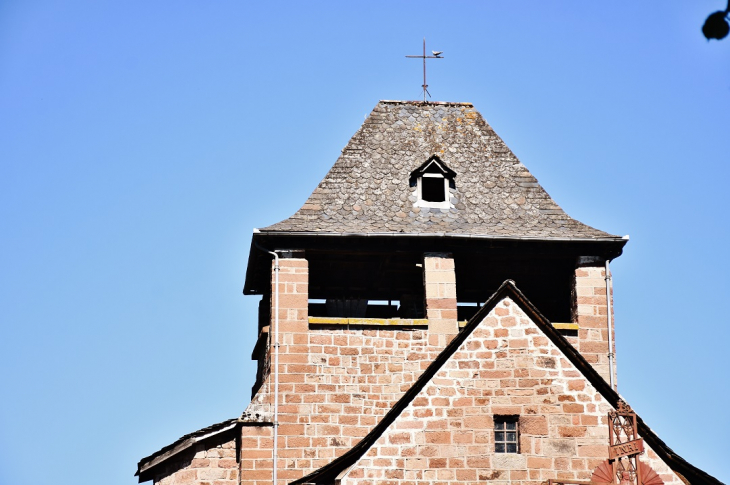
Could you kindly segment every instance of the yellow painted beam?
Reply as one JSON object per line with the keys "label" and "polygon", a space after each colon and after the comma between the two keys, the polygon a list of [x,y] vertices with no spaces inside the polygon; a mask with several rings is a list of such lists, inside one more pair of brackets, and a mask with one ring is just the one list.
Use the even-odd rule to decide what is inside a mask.
{"label": "yellow painted beam", "polygon": [[309,324],[348,324],[348,318],[318,317],[309,317]]}

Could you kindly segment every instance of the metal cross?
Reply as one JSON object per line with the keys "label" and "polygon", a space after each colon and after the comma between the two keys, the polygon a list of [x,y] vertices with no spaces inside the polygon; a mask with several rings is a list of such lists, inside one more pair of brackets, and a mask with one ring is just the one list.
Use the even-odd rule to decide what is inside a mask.
{"label": "metal cross", "polygon": [[426,54],[426,42],[424,37],[423,44],[423,54],[419,56],[404,56],[410,58],[419,58],[423,59],[423,86],[422,84],[423,92],[423,96],[424,104],[426,101],[426,95],[431,96],[427,89],[428,86],[426,80],[426,59],[432,58],[435,59],[441,59],[442,52],[438,51],[432,51],[433,55],[428,57]]}

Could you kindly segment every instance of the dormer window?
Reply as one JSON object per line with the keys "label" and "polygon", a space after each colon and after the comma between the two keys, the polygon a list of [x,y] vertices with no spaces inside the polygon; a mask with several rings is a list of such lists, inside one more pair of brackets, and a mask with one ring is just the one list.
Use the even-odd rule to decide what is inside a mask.
{"label": "dormer window", "polygon": [[420,180],[421,184],[420,188],[421,190],[421,200],[428,202],[444,202],[446,199],[446,193],[448,190],[448,180],[440,174],[425,173]]}
{"label": "dormer window", "polygon": [[412,173],[410,179],[411,186],[416,188],[417,201],[414,205],[420,207],[447,208],[451,208],[449,189],[454,187],[455,172],[448,168],[438,156],[432,155],[428,160]]}

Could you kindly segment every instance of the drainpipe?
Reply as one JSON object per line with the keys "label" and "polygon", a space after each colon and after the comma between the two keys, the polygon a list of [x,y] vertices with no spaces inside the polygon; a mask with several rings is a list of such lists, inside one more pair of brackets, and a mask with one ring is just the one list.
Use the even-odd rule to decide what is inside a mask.
{"label": "drainpipe", "polygon": [[608,344],[609,375],[609,382],[611,389],[616,390],[614,379],[614,360],[613,343],[612,320],[611,275],[610,277],[609,260],[606,258],[605,265],[605,279],[606,285],[607,307]]}
{"label": "drainpipe", "polygon": [[272,479],[273,485],[277,485],[277,474],[278,468],[277,464],[278,446],[278,412],[279,374],[278,370],[279,344],[278,334],[279,322],[279,257],[277,253],[266,249],[254,242],[254,246],[263,251],[273,255],[275,263],[274,268],[275,273],[274,310],[275,313],[273,335],[274,357],[274,405],[273,428],[273,472]]}

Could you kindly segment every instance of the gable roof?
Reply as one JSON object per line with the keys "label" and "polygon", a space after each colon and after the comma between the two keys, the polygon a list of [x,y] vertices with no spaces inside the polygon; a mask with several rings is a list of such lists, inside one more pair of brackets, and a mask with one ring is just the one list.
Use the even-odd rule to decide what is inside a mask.
{"label": "gable roof", "polygon": [[196,444],[217,436],[222,436],[230,433],[231,435],[242,426],[272,426],[273,423],[253,421],[245,421],[240,418],[233,418],[206,427],[185,435],[169,445],[166,446],[146,457],[142,458],[138,463],[138,469],[134,476],[139,476],[139,483],[152,479],[153,470],[173,457],[190,448]]}
{"label": "gable roof", "polygon": [[142,459],[138,463],[138,469],[134,476],[140,476],[140,482],[150,479],[146,472],[172,457],[189,448],[196,443],[203,440],[226,432],[235,428],[238,420],[234,418],[201,429],[183,436],[171,444],[166,446],[154,453]]}
{"label": "gable roof", "polygon": [[456,176],[456,173],[448,167],[438,155],[432,155],[419,167],[413,171],[410,175],[411,177],[418,176],[428,172],[431,167],[436,167],[436,171],[437,170],[447,178],[452,178]]}
{"label": "gable roof", "polygon": [[[470,320],[465,327],[437,357],[403,396],[368,434],[350,450],[333,461],[308,475],[292,482],[291,485],[312,483],[317,484],[332,484],[336,478],[359,460],[374,444],[453,355],[487,315],[506,297],[510,297],[563,353],[567,358],[608,402],[612,406],[616,409],[621,398],[572,345],[567,341],[521,292],[511,280],[506,280]],[[723,485],[720,481],[690,464],[667,446],[637,415],[637,422],[639,433],[647,443],[671,469],[690,484]]]}
{"label": "gable roof", "polygon": [[[344,149],[336,162],[302,207],[290,218],[259,230],[267,234],[372,234],[427,235],[442,234],[504,238],[612,240],[621,238],[588,226],[571,218],[559,207],[470,103],[427,103],[407,101],[380,101]],[[436,154],[456,175],[456,183],[450,194],[451,209],[415,207],[416,193],[409,183],[410,175]]]}

